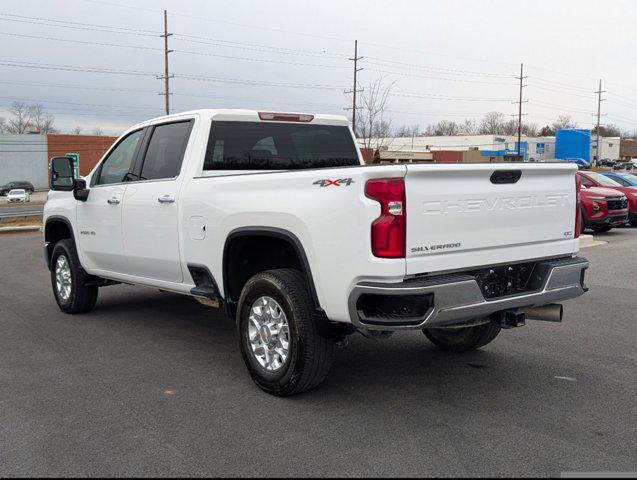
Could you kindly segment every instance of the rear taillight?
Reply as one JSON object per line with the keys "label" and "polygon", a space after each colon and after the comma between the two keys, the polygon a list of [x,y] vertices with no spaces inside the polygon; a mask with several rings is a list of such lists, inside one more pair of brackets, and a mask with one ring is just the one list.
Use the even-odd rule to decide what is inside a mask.
{"label": "rear taillight", "polygon": [[403,178],[370,179],[366,185],[366,195],[380,203],[381,207],[381,215],[371,224],[371,243],[373,255],[380,258],[405,258],[406,250],[406,212],[405,189]]}
{"label": "rear taillight", "polygon": [[576,194],[575,223],[575,227],[574,238],[580,238],[582,217],[581,212],[581,196],[580,192],[581,188],[581,180],[580,175],[576,174],[575,177]]}

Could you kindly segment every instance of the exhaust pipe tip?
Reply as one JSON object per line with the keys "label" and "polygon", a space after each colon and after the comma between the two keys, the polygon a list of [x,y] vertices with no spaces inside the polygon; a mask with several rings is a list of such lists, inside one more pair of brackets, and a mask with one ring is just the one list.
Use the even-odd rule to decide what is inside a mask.
{"label": "exhaust pipe tip", "polygon": [[523,313],[528,320],[545,321],[557,323],[561,323],[563,318],[563,305],[559,304],[549,304],[543,306],[520,309],[519,311]]}

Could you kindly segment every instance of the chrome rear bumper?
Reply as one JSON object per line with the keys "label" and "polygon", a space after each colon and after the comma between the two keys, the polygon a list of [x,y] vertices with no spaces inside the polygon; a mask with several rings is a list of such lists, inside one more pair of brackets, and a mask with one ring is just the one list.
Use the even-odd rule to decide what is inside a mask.
{"label": "chrome rear bumper", "polygon": [[[464,324],[474,319],[485,318],[497,312],[525,307],[535,307],[579,297],[588,290],[584,282],[585,270],[589,267],[589,263],[585,258],[573,257],[538,262],[536,268],[539,287],[531,291],[504,297],[489,299],[485,298],[475,277],[463,273],[428,277],[392,284],[383,284],[368,282],[358,284],[352,291],[349,298],[349,310],[352,324],[362,330],[402,330],[445,327]],[[392,296],[405,297],[405,300],[426,297],[430,300],[430,306],[419,315],[408,318],[397,315],[370,318],[360,309],[359,300],[363,295]]]}

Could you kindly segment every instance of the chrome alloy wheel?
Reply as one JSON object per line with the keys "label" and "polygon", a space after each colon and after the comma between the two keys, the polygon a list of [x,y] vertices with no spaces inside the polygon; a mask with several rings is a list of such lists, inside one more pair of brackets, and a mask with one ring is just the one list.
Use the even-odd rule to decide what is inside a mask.
{"label": "chrome alloy wheel", "polygon": [[290,332],[287,318],[281,306],[272,297],[264,296],[257,299],[252,305],[248,321],[248,343],[255,359],[267,372],[277,372],[285,366],[289,358],[290,340]]}
{"label": "chrome alloy wheel", "polygon": [[55,271],[56,289],[59,296],[62,301],[66,301],[71,297],[72,282],[71,269],[68,260],[64,255],[60,255],[57,259],[55,267]]}

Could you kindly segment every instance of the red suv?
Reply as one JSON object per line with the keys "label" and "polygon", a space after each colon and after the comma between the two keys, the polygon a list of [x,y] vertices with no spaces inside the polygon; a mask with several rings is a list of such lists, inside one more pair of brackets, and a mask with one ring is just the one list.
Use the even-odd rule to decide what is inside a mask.
{"label": "red suv", "polygon": [[609,188],[589,187],[582,182],[582,186],[580,192],[581,212],[582,216],[581,230],[583,233],[586,228],[590,228],[595,232],[606,232],[617,226],[622,226],[628,223],[628,200],[625,195],[618,191]]}
{"label": "red suv", "polygon": [[621,184],[615,180],[599,173],[595,172],[582,172],[577,174],[580,176],[580,181],[583,187],[600,187],[615,190],[624,194],[628,198],[629,218],[632,225],[637,226],[637,187],[627,186]]}

